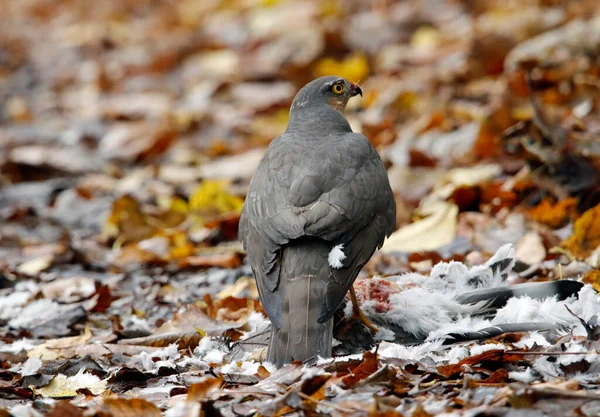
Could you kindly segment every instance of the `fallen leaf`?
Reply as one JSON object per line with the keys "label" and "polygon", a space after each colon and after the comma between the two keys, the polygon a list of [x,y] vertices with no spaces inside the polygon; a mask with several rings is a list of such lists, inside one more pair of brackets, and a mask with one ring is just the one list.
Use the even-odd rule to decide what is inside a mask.
{"label": "fallen leaf", "polygon": [[33,392],[44,397],[55,398],[64,398],[75,397],[78,393],[79,390],[85,389],[89,391],[94,395],[98,395],[105,391],[107,387],[107,380],[101,380],[97,376],[83,372],[79,372],[76,376],[71,377],[61,374],[56,375],[49,384],[41,388],[32,387]]}
{"label": "fallen leaf", "polygon": [[468,357],[456,364],[437,366],[437,372],[441,375],[448,378],[461,373],[464,366],[472,367],[478,365],[486,365],[495,364],[499,365],[517,362],[523,359],[523,356],[504,351],[505,350],[496,349],[484,352],[480,354]]}
{"label": "fallen leaf", "polygon": [[584,273],[583,276],[582,280],[584,283],[592,285],[596,291],[600,291],[600,270],[595,269]]}
{"label": "fallen leaf", "polygon": [[437,201],[429,204],[419,209],[420,215],[429,216],[403,227],[396,231],[387,239],[382,248],[383,252],[388,253],[400,251],[405,252],[413,252],[434,250],[452,242],[456,236],[457,224],[458,206],[454,204],[441,201]]}
{"label": "fallen leaf", "polygon": [[55,405],[46,415],[48,417],[84,417],[83,410],[70,403],[67,401],[58,401]]}
{"label": "fallen leaf", "polygon": [[126,195],[114,201],[111,213],[105,225],[105,234],[111,237],[118,237],[121,242],[141,241],[150,237],[156,232],[156,228],[149,223],[147,216],[143,213],[140,205],[134,197]]}
{"label": "fallen leaf", "polygon": [[24,275],[33,276],[37,276],[41,272],[49,268],[54,260],[54,256],[50,255],[45,255],[30,260],[25,262],[18,266],[17,272]]}
{"label": "fallen leaf", "polygon": [[441,38],[440,32],[436,29],[430,26],[420,26],[414,33],[410,41],[410,47],[423,50],[431,50],[436,48],[440,42]]}
{"label": "fallen leaf", "polygon": [[583,215],[575,221],[573,233],[569,238],[562,242],[560,246],[567,250],[575,257],[579,259],[584,259],[591,255],[600,244],[600,204],[584,212]]}
{"label": "fallen leaf", "polygon": [[190,209],[196,212],[204,218],[217,216],[232,212],[240,212],[243,206],[244,200],[237,196],[231,194],[227,191],[228,181],[218,180],[207,180],[202,182],[200,186],[196,189],[189,199],[189,205]]}
{"label": "fallen leaf", "polygon": [[366,57],[361,53],[354,53],[342,60],[338,61],[332,58],[325,58],[317,62],[314,71],[316,76],[336,75],[347,79],[353,82],[358,82],[365,79],[369,72],[369,67]]}
{"label": "fallen leaf", "polygon": [[342,378],[342,382],[346,388],[350,388],[360,381],[368,377],[374,373],[378,368],[378,358],[376,353],[370,351],[366,351],[363,355],[363,361],[356,368],[352,369],[349,374]]}
{"label": "fallen leaf", "polygon": [[189,387],[188,392],[187,401],[201,401],[205,399],[208,393],[216,389],[219,389],[223,383],[223,379],[220,377],[206,377],[203,381],[193,384]]}
{"label": "fallen leaf", "polygon": [[67,304],[81,301],[89,298],[96,293],[96,282],[91,278],[80,276],[73,277],[58,279],[42,286],[42,293],[46,298],[55,300]]}
{"label": "fallen leaf", "polygon": [[179,263],[179,267],[182,268],[192,267],[199,268],[218,267],[225,268],[238,268],[242,263],[242,256],[236,252],[227,252],[223,253],[208,254],[193,256],[188,256]]}
{"label": "fallen leaf", "polygon": [[72,353],[66,354],[64,352],[73,352],[78,347],[87,343],[92,337],[90,329],[86,327],[85,333],[83,335],[72,337],[66,337],[48,340],[41,344],[36,346],[27,353],[29,358],[38,358],[44,360],[55,360],[61,358],[67,358],[72,357]]}
{"label": "fallen leaf", "polygon": [[235,283],[225,288],[219,292],[216,297],[219,301],[228,297],[239,297],[243,291],[248,290],[250,297],[258,299],[258,292],[255,279],[247,277],[240,277]]}
{"label": "fallen leaf", "polygon": [[124,398],[105,398],[100,408],[102,411],[112,417],[161,417],[161,411],[153,404],[145,400],[137,398],[132,398],[128,399]]}
{"label": "fallen leaf", "polygon": [[515,244],[515,255],[516,259],[529,265],[533,265],[542,262],[546,257],[546,249],[542,239],[538,233],[534,231],[529,231]]}
{"label": "fallen leaf", "polygon": [[577,198],[566,198],[553,203],[548,199],[543,199],[540,204],[528,210],[527,213],[530,218],[536,221],[547,225],[553,228],[559,228],[565,225],[575,213],[577,205]]}
{"label": "fallen leaf", "polygon": [[171,145],[177,137],[175,128],[167,121],[142,121],[142,122],[115,124],[102,139],[100,144],[99,151],[106,158],[123,160],[150,159],[164,153]]}

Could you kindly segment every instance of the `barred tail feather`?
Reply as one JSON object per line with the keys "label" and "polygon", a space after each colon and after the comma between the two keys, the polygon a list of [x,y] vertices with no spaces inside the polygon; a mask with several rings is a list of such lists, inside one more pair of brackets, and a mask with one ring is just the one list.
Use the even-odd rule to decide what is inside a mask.
{"label": "barred tail feather", "polygon": [[330,271],[328,260],[330,245],[318,240],[308,240],[300,242],[296,242],[284,247],[281,259],[280,277],[279,284],[282,297],[281,314],[281,328],[273,326],[269,348],[268,360],[279,366],[294,360],[308,361],[319,356],[326,357],[331,356],[333,318],[319,324],[318,317],[322,307]]}

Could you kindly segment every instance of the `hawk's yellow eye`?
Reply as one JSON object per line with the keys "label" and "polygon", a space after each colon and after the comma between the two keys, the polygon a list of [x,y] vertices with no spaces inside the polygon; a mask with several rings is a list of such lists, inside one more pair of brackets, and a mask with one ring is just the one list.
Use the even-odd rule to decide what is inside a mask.
{"label": "hawk's yellow eye", "polygon": [[342,84],[334,84],[332,87],[332,91],[337,94],[342,94],[344,91],[344,85]]}

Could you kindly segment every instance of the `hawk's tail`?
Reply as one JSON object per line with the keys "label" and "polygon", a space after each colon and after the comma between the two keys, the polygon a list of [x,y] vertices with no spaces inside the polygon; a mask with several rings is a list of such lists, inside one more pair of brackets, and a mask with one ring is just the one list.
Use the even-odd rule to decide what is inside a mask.
{"label": "hawk's tail", "polygon": [[319,356],[326,357],[331,357],[333,318],[319,324],[318,317],[325,298],[325,293],[330,272],[327,258],[332,245],[318,240],[305,240],[291,243],[283,248],[280,267],[281,315],[281,327],[278,329],[273,325],[268,354],[268,360],[280,366],[291,361],[298,360],[304,361],[315,359]]}

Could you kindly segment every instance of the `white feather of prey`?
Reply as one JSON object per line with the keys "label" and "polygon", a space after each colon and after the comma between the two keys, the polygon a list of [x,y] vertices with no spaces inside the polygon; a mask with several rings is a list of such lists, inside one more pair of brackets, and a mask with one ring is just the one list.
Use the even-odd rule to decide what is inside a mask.
{"label": "white feather of prey", "polygon": [[[484,303],[479,303],[472,305],[462,305],[447,294],[420,287],[413,287],[390,296],[389,304],[393,307],[383,315],[386,322],[395,324],[415,336],[425,336],[445,325],[452,323],[460,315],[469,314],[483,307]],[[377,306],[373,301],[367,301],[360,306],[367,315],[373,315],[378,314],[373,309]]]}
{"label": "white feather of prey", "polygon": [[340,269],[343,265],[342,261],[346,259],[346,255],[343,251],[343,244],[340,244],[333,247],[329,253],[328,258],[328,262],[331,267],[335,269]]}
{"label": "white feather of prey", "polygon": [[487,303],[483,302],[469,305],[462,304],[455,300],[456,295],[471,290],[497,287],[506,284],[505,282],[515,263],[513,247],[508,244],[503,246],[484,264],[470,268],[459,262],[439,263],[433,267],[429,277],[416,273],[411,273],[386,278],[401,287],[401,292],[392,294],[389,298],[389,310],[376,312],[377,305],[375,301],[363,302],[362,307],[367,316],[383,318],[386,323],[398,326],[412,335],[425,338],[430,341],[442,338],[449,333],[464,333],[481,330],[494,325],[526,323],[554,323],[573,330],[575,334],[585,335],[585,330],[577,317],[570,313],[567,307],[576,315],[587,321],[595,315],[600,316],[600,298],[589,284],[582,288],[577,297],[573,297],[559,302],[555,297],[539,300],[528,297],[511,298],[505,306],[497,311],[494,318],[475,317],[473,313],[482,312]]}

